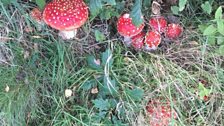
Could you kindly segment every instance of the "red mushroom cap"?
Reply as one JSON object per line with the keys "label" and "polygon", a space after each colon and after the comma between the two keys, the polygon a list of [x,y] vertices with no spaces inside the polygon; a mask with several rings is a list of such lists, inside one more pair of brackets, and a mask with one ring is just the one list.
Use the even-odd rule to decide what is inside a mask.
{"label": "red mushroom cap", "polygon": [[88,8],[84,2],[82,1],[84,0],[53,0],[53,1],[47,4],[43,12],[43,18],[46,24],[47,24],[56,29],[61,30],[67,31],[79,28],[80,27],[85,23],[88,17]]}
{"label": "red mushroom cap", "polygon": [[165,18],[161,16],[157,17],[153,17],[149,20],[149,24],[153,30],[155,30],[161,33],[165,32],[167,26],[167,22]]}
{"label": "red mushroom cap", "polygon": [[32,11],[30,13],[30,15],[35,21],[40,22],[42,21],[42,16],[41,11],[37,8],[36,8],[32,9]]}
{"label": "red mushroom cap", "polygon": [[177,117],[177,113],[171,109],[170,104],[168,102],[162,103],[160,101],[156,100],[152,101],[149,101],[146,107],[147,113],[148,111],[149,119],[150,126],[168,126],[171,120],[172,117],[172,115],[175,120]]}
{"label": "red mushroom cap", "polygon": [[132,23],[132,19],[130,18],[130,14],[126,14],[128,13],[124,14],[118,19],[117,28],[118,31],[120,35],[128,37],[132,37],[140,33],[144,27],[146,25],[143,23],[138,27],[137,27]]}
{"label": "red mushroom cap", "polygon": [[176,39],[181,36],[181,35],[183,31],[183,27],[178,24],[175,24],[171,23],[173,24],[168,24],[168,26],[166,30],[166,37],[168,37],[170,39]]}
{"label": "red mushroom cap", "polygon": [[131,39],[131,43],[134,48],[138,50],[139,49],[141,49],[143,47],[144,43],[145,32],[142,32],[137,35],[132,37]]}
{"label": "red mushroom cap", "polygon": [[149,49],[156,49],[161,42],[161,36],[159,32],[155,31],[151,31],[147,32],[147,33],[145,37],[145,41],[144,41],[146,45],[146,48]]}

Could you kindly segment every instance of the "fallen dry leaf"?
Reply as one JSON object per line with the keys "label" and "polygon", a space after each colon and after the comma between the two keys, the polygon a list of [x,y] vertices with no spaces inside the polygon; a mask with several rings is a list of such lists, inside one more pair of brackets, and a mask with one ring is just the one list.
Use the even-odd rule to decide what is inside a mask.
{"label": "fallen dry leaf", "polygon": [[95,64],[100,65],[101,64],[100,59],[94,59]]}
{"label": "fallen dry leaf", "polygon": [[99,92],[97,87],[93,88],[91,90],[92,95],[93,94],[97,94]]}
{"label": "fallen dry leaf", "polygon": [[67,98],[72,96],[72,90],[70,89],[66,89],[65,92],[65,97]]}
{"label": "fallen dry leaf", "polygon": [[154,1],[153,0],[151,10],[154,15],[160,15],[161,7],[161,6],[158,2]]}
{"label": "fallen dry leaf", "polygon": [[5,90],[7,92],[9,92],[10,89],[8,85],[6,85]]}
{"label": "fallen dry leaf", "polygon": [[30,56],[30,52],[29,51],[25,51],[24,54],[24,59],[26,59]]}

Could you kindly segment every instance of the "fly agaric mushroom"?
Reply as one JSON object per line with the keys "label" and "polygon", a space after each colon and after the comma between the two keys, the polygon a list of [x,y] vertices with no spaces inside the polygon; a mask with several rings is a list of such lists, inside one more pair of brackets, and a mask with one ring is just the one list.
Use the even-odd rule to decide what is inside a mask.
{"label": "fly agaric mushroom", "polygon": [[159,32],[155,31],[148,31],[145,37],[145,41],[144,42],[146,46],[145,49],[148,50],[154,50],[158,47],[161,42],[161,36]]}
{"label": "fly agaric mushroom", "polygon": [[166,32],[165,31],[167,26],[167,22],[165,18],[161,16],[156,16],[158,17],[153,17],[149,20],[149,24],[153,30],[155,30],[159,32],[160,33]]}
{"label": "fly agaric mushroom", "polygon": [[53,0],[53,1],[47,4],[43,12],[43,19],[45,22],[47,24],[56,29],[60,31],[59,34],[63,39],[70,39],[75,37],[76,35],[77,29],[83,25],[86,21],[88,17],[88,9],[87,5],[82,1],[84,0]]}
{"label": "fly agaric mushroom", "polygon": [[132,37],[131,39],[131,43],[133,47],[137,50],[142,49],[143,48],[144,42],[145,32],[142,32],[137,35]]}
{"label": "fly agaric mushroom", "polygon": [[149,122],[150,126],[168,126],[170,123],[172,118],[175,119],[177,118],[177,113],[173,110],[171,108],[169,104],[169,103],[165,102],[167,103],[162,103],[157,100],[153,100],[155,101],[149,101],[146,107],[146,109],[148,113],[149,118]]}
{"label": "fly agaric mushroom", "polygon": [[176,39],[181,36],[181,35],[183,31],[183,27],[178,24],[177,24],[171,23],[173,24],[168,24],[165,35],[166,35],[167,38],[172,39],[170,40]]}
{"label": "fly agaric mushroom", "polygon": [[130,14],[125,13],[124,15],[123,13],[123,15],[119,17],[117,24],[117,29],[119,34],[123,36],[124,36],[124,40],[125,44],[130,45],[131,41],[131,37],[132,37],[140,33],[143,29],[145,25],[144,23],[140,24],[140,26],[139,27],[135,26],[132,22],[132,19],[130,18]]}

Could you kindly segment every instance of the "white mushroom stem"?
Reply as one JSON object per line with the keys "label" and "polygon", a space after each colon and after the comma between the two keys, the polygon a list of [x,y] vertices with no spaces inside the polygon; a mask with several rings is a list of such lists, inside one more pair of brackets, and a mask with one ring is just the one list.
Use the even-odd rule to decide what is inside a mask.
{"label": "white mushroom stem", "polygon": [[77,30],[78,29],[75,29],[71,31],[61,31],[59,32],[59,36],[63,37],[61,38],[66,40],[74,38],[76,36]]}
{"label": "white mushroom stem", "polygon": [[130,46],[131,44],[131,37],[125,36],[124,37],[124,43],[126,46]]}
{"label": "white mushroom stem", "polygon": [[155,46],[150,47],[146,45],[145,48],[146,51],[152,51],[157,49],[157,47]]}

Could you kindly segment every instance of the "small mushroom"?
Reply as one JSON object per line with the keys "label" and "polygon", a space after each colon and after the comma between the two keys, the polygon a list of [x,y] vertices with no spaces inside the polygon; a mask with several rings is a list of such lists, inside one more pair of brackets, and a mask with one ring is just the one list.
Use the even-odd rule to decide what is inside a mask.
{"label": "small mushroom", "polygon": [[[41,10],[37,8],[33,8],[30,13],[30,17],[36,22],[37,30],[40,31],[41,31],[42,27],[43,24],[44,26],[43,17],[42,19],[42,14]],[[30,32],[34,31],[33,30],[33,28],[26,27],[25,30],[25,31]]]}
{"label": "small mushroom", "polygon": [[178,38],[182,35],[183,29],[183,27],[178,24],[171,23],[173,24],[168,24],[165,35],[166,35],[167,38],[171,40],[174,40]]}
{"label": "small mushroom", "polygon": [[166,32],[165,31],[167,26],[167,22],[165,18],[162,16],[156,16],[152,17],[149,21],[149,24],[152,29],[158,31],[160,33]]}
{"label": "small mushroom", "polygon": [[71,1],[65,0],[53,0],[53,1],[47,4],[43,12],[43,19],[45,22],[47,24],[56,29],[60,31],[59,34],[63,39],[71,39],[75,37],[76,35],[77,29],[83,25],[86,21],[88,17],[88,9],[87,5],[82,1],[84,0],[69,0]]}
{"label": "small mushroom", "polygon": [[137,35],[132,37],[131,39],[131,43],[134,48],[134,49],[139,50],[143,48],[144,44],[144,42],[145,32],[142,32]]}
{"label": "small mushroom", "polygon": [[117,29],[119,34],[123,36],[124,36],[124,41],[126,45],[130,45],[131,43],[131,37],[135,36],[140,33],[143,29],[145,25],[143,22],[139,27],[135,26],[132,22],[132,19],[130,18],[130,14],[125,13],[124,15],[123,13],[123,15],[119,17],[117,24]]}
{"label": "small mushroom", "polygon": [[145,45],[145,49],[148,50],[148,51],[157,49],[157,48],[161,42],[161,36],[159,32],[155,31],[148,31],[145,37],[145,42],[144,40]]}
{"label": "small mushroom", "polygon": [[30,14],[31,18],[32,18],[38,23],[42,23],[42,15],[41,11],[37,8],[35,8],[31,10]]}

